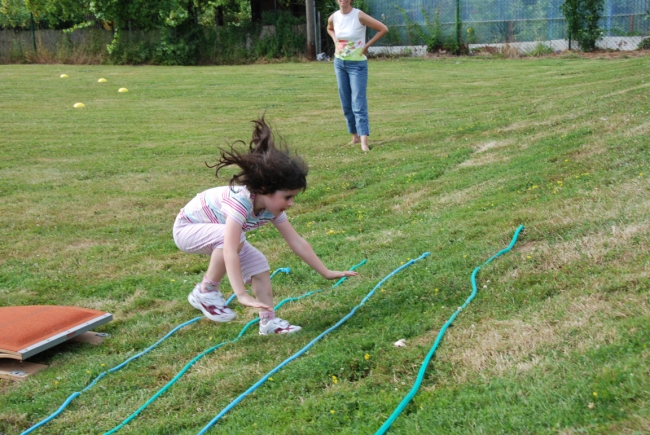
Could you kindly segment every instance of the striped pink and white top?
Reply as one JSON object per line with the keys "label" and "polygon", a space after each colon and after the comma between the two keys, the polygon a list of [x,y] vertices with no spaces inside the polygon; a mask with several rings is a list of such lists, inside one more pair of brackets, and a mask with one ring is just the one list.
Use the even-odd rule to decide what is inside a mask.
{"label": "striped pink and white top", "polygon": [[180,218],[193,223],[207,223],[226,224],[226,217],[231,217],[241,224],[244,232],[249,231],[257,228],[271,221],[277,224],[287,220],[286,212],[283,212],[276,216],[263,209],[258,216],[254,214],[253,195],[243,186],[234,186],[231,190],[230,186],[220,186],[200,193],[187,204],[180,212]]}

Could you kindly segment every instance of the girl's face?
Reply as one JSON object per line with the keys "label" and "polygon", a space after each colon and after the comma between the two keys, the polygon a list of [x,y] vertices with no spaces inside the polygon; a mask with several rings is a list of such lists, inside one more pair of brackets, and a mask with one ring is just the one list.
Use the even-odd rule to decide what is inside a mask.
{"label": "girl's face", "polygon": [[274,215],[277,215],[291,207],[294,203],[294,199],[296,195],[300,192],[300,189],[296,189],[294,190],[279,190],[273,193],[274,194],[263,195],[265,198],[265,209]]}

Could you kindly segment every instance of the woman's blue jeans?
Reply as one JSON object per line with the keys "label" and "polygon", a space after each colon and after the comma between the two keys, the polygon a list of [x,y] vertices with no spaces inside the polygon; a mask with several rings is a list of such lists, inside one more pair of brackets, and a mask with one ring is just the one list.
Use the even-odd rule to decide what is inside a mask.
{"label": "woman's blue jeans", "polygon": [[334,66],[338,84],[339,95],[341,104],[346,121],[349,133],[361,136],[370,136],[368,116],[368,109],[366,93],[368,78],[368,61],[345,61],[335,57]]}

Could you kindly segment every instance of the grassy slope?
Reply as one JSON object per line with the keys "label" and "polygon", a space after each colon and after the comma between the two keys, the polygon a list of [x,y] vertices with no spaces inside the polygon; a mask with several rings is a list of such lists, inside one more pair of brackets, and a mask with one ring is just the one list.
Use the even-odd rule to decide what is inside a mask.
{"label": "grassy slope", "polygon": [[[394,277],[349,321],[234,409],[210,434],[372,434],[411,387],[420,364],[443,323],[469,294],[471,270],[507,244],[519,223],[527,226],[515,250],[479,273],[480,294],[448,332],[416,397],[390,431],[395,434],[642,433],[650,429],[650,377],[649,236],[650,58],[612,60],[554,59],[538,60],[404,60],[371,63],[370,96],[373,152],[365,155],[347,143],[331,64],[293,64],[192,68],[85,66],[0,66],[0,116],[0,305],[59,304],[83,306],[112,312],[116,320],[100,329],[113,335],[103,346],[65,344],[32,358],[51,367],[20,385],[0,380],[0,432],[17,433],[53,412],[72,392],[81,390],[93,377],[146,347],[179,323],[199,315],[184,299],[207,265],[204,258],[179,253],[169,234],[176,213],[194,194],[217,183],[203,162],[212,160],[218,145],[250,137],[250,120],[263,113],[311,165],[310,186],[290,213],[293,223],[330,267],[342,269],[368,258],[361,275],[338,288],[284,307],[284,316],[305,328],[293,337],[259,337],[253,333],[201,360],[172,388],[120,434],[194,434],[238,394],[349,311],[381,278],[405,261],[429,250],[432,256]],[[186,328],[156,350],[100,382],[39,433],[89,434],[106,432],[139,407],[199,352],[236,334],[254,313],[235,304],[239,319],[220,326],[204,321]],[[290,253],[273,228],[264,228],[249,239],[266,254],[273,268],[291,266],[293,274],[275,279],[276,300],[329,285]],[[407,338],[408,348],[391,347],[399,338]],[[83,111],[71,108],[76,101],[87,104]]]}

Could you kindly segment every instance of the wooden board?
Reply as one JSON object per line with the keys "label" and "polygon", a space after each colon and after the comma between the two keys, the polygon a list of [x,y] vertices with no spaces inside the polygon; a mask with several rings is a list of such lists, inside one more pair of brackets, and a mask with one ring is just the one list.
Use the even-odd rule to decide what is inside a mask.
{"label": "wooden board", "polygon": [[36,354],[80,335],[95,327],[106,323],[112,320],[112,314],[78,307],[52,306],[25,306],[23,307],[0,307],[0,355],[5,358],[24,360]]}
{"label": "wooden board", "polygon": [[23,361],[19,361],[12,359],[0,359],[0,378],[18,381],[26,379],[29,376],[48,367],[47,365]]}
{"label": "wooden board", "polygon": [[69,341],[91,344],[96,345],[102,344],[106,337],[107,339],[111,334],[99,333],[92,331],[87,331],[82,334],[78,335]]}

